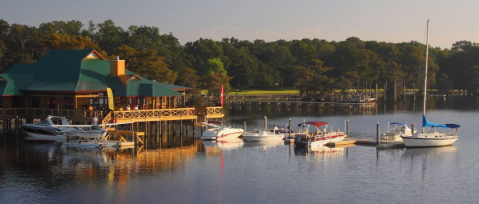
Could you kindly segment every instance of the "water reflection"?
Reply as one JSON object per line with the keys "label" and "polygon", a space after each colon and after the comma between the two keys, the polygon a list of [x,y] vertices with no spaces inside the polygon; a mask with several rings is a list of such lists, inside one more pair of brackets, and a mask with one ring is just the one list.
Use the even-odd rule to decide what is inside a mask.
{"label": "water reflection", "polygon": [[356,145],[350,145],[346,146],[336,147],[320,146],[309,149],[305,147],[299,147],[295,146],[294,151],[296,156],[317,156],[315,157],[322,156],[331,156],[336,157],[345,155],[347,152],[348,148]]}
{"label": "water reflection", "polygon": [[210,149],[212,148],[220,150],[231,150],[241,148],[244,146],[244,142],[242,139],[238,138],[233,138],[235,139],[231,139],[223,141],[205,140],[202,141],[202,143],[206,149]]}
{"label": "water reflection", "polygon": [[408,148],[404,150],[403,157],[407,157],[424,156],[432,156],[439,157],[446,154],[453,154],[457,153],[457,147],[455,146],[445,146],[443,147],[439,147],[419,148]]}
{"label": "water reflection", "polygon": [[62,165],[57,165],[57,167],[68,167],[83,168],[87,168],[91,166],[98,167],[107,166],[108,164],[107,158],[105,152],[104,152],[97,148],[87,148],[69,147],[61,146],[61,151],[54,153],[50,151],[48,154],[50,158],[48,159],[53,163],[55,161]]}
{"label": "water reflection", "polygon": [[250,142],[246,141],[244,147],[255,148],[262,148],[263,150],[267,150],[267,149],[281,146],[285,146],[285,144],[283,140],[278,140],[280,141],[268,141]]}

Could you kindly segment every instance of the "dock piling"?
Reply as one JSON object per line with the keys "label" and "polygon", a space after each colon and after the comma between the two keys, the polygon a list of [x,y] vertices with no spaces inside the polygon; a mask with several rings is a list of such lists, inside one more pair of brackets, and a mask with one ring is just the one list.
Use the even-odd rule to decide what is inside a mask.
{"label": "dock piling", "polygon": [[376,131],[377,141],[377,145],[380,145],[379,128],[379,123],[377,123]]}
{"label": "dock piling", "polygon": [[346,136],[349,137],[349,120],[346,120],[346,129],[345,127],[346,132]]}

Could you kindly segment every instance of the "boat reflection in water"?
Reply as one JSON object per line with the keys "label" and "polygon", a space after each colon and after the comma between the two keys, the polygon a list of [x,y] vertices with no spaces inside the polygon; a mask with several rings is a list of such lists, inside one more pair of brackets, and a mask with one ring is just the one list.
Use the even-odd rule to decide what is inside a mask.
{"label": "boat reflection in water", "polygon": [[457,147],[451,145],[451,146],[436,147],[420,148],[408,148],[404,150],[403,157],[425,156],[439,156],[451,154],[454,155],[457,153]]}
{"label": "boat reflection in water", "polygon": [[212,149],[229,150],[238,149],[243,147],[244,146],[244,142],[242,139],[238,138],[232,138],[228,140],[219,141],[213,140],[203,140],[202,143],[204,145],[205,149]]}
{"label": "boat reflection in water", "polygon": [[264,150],[268,150],[266,149],[278,147],[285,146],[284,141],[282,140],[272,140],[270,141],[258,141],[250,142],[246,141],[244,146],[246,147],[253,148],[261,148]]}
{"label": "boat reflection in water", "polygon": [[345,150],[351,146],[332,147],[324,146],[316,146],[318,147],[311,148],[309,149],[305,147],[295,147],[294,150],[295,155],[300,156],[312,156],[310,155],[319,156],[341,156],[348,150]]}
{"label": "boat reflection in water", "polygon": [[97,148],[84,148],[74,147],[62,146],[63,153],[64,151],[63,158],[59,161],[62,161],[62,167],[68,167],[74,164],[78,167],[82,166],[87,167],[92,166],[99,167],[103,167],[108,166],[108,161],[106,153]]}

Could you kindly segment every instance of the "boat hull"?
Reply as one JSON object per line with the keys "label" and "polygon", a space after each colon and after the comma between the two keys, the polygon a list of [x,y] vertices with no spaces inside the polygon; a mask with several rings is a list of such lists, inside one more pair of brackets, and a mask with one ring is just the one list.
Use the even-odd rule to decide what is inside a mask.
{"label": "boat hull", "polygon": [[432,138],[426,138],[408,137],[402,137],[405,146],[408,147],[436,147],[452,145],[453,143],[457,141],[458,137],[452,137],[440,139]]}
{"label": "boat hull", "polygon": [[51,141],[62,140],[66,140],[66,136],[62,133],[59,133],[57,129],[51,128],[37,128],[26,125],[25,124],[22,128],[27,135],[28,136],[24,139],[26,140],[41,141]]}
{"label": "boat hull", "polygon": [[331,139],[328,137],[316,139],[310,143],[310,147],[313,148],[320,147],[326,145],[328,143],[332,142],[336,142],[344,140],[344,135],[340,135],[342,136],[335,136],[332,138]]}
{"label": "boat hull", "polygon": [[205,133],[200,137],[204,140],[216,140],[220,141],[223,140],[227,140],[237,138],[243,134],[245,132],[241,129],[236,129],[238,130],[234,130],[225,132],[217,132],[205,131]]}
{"label": "boat hull", "polygon": [[244,134],[243,137],[244,140],[250,142],[255,142],[272,141],[280,141],[284,139],[285,137],[285,135],[281,134],[269,135],[251,134]]}

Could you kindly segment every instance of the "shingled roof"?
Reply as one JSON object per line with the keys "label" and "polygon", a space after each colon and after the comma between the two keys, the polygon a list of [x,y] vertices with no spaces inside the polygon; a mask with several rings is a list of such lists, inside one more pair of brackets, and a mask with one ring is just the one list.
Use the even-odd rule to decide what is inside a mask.
{"label": "shingled roof", "polygon": [[86,50],[54,50],[49,52],[37,62],[27,65],[15,65],[3,74],[0,74],[0,95],[6,96],[13,95],[22,95],[22,91],[71,92],[104,92],[108,86],[112,89],[115,96],[150,96],[154,97],[161,96],[178,96],[183,94],[173,90],[171,86],[149,80],[126,69],[126,74],[116,77],[110,77],[110,61],[106,60],[98,53],[94,50],[88,49]]}

